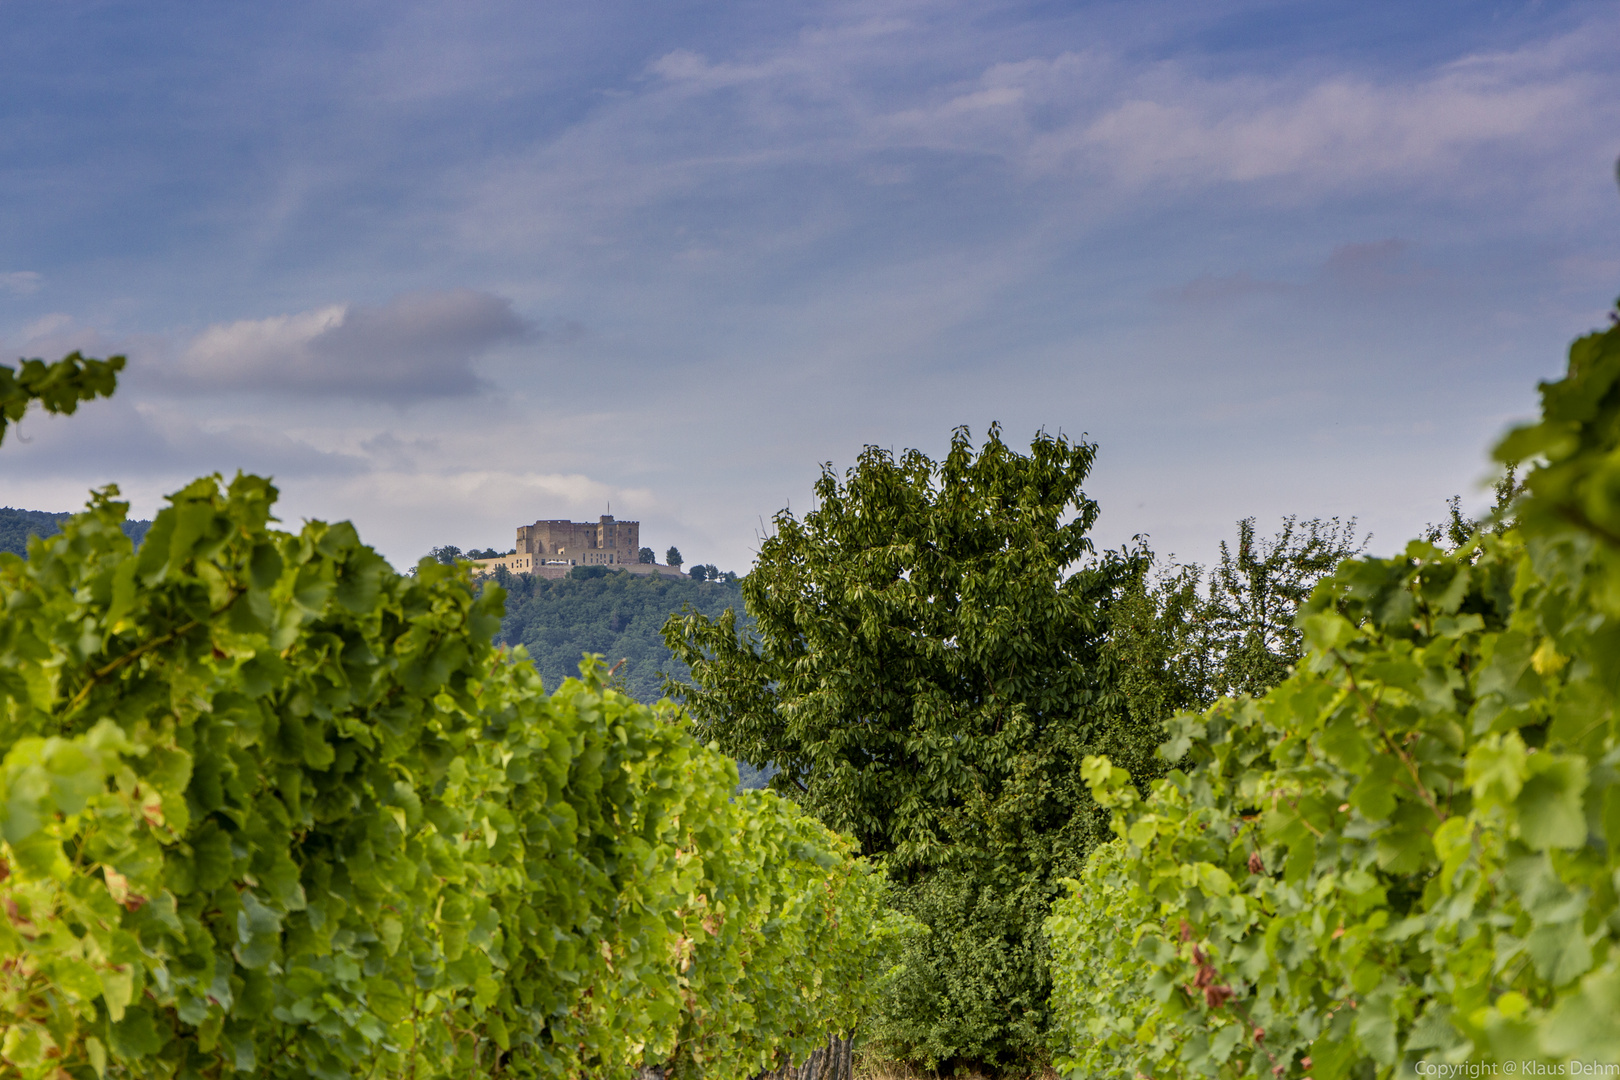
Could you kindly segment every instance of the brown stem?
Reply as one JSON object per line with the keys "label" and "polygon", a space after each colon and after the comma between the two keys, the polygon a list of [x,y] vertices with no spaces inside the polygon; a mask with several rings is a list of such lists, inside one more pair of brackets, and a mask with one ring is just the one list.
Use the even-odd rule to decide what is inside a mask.
{"label": "brown stem", "polygon": [[1355,680],[1350,664],[1342,654],[1335,650],[1334,654],[1340,661],[1346,672],[1351,691],[1362,703],[1364,711],[1377,728],[1386,746],[1405,766],[1415,786],[1415,791],[1441,822],[1445,821],[1448,815],[1441,810],[1432,794],[1423,783],[1413,759],[1395,743],[1377,713],[1373,703],[1363,694]]}
{"label": "brown stem", "polygon": [[[150,640],[98,669],[92,671],[89,678],[69,702],[63,716],[70,715],[80,707],[96,685],[110,675],[149,652],[173,641],[202,625],[203,620],[193,619],[163,635]],[[209,619],[216,618],[227,611],[248,590],[239,588],[222,607],[210,613]]]}

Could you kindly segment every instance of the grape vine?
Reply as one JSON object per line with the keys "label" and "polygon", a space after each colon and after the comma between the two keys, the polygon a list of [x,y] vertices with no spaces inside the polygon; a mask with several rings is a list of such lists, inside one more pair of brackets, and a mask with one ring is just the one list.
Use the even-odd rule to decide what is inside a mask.
{"label": "grape vine", "polygon": [[684,1076],[742,1077],[807,1054],[831,1032],[851,1032],[877,990],[886,940],[906,930],[883,907],[884,882],[841,839],[770,794],[732,799],[736,766],[690,738],[669,705],[649,709],[608,688],[594,660],[548,696],[525,658],[490,645],[502,608],[498,588],[475,595],[462,570],[424,560],[413,575],[398,575],[345,524],[308,523],[296,534],[271,527],[276,490],[262,478],[200,479],[170,498],[137,554],[119,529],[126,507],[109,488],[57,536],[31,543],[29,560],[0,554],[0,875],[0,1071],[21,1077],[190,1076],[623,1076],[652,1063]]}
{"label": "grape vine", "polygon": [[1260,699],[1236,698],[1173,720],[1164,758],[1183,763],[1142,798],[1125,771],[1096,756],[1084,766],[1097,801],[1113,807],[1116,839],[1096,856],[1047,925],[1058,967],[1059,1067],[1070,1075],[1390,1077],[1446,1063],[1488,1074],[1497,1062],[1561,1070],[1620,1062],[1620,721],[1620,455],[1620,327],[1575,342],[1566,379],[1543,385],[1543,421],[1511,434],[1496,451],[1501,461],[1535,460],[1513,529],[1481,531],[1454,552],[1416,541],[1397,557],[1350,559],[1318,587],[1299,620],[1310,652],[1293,676]]}

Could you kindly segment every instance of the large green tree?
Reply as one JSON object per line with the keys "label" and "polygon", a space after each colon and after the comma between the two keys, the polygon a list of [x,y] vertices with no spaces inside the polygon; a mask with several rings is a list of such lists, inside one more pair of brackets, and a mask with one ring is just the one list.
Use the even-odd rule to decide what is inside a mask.
{"label": "large green tree", "polygon": [[741,589],[755,626],[741,637],[730,612],[716,619],[693,613],[666,625],[666,641],[693,674],[690,685],[677,685],[697,733],[736,757],[781,768],[771,783],[883,861],[899,885],[898,902],[934,931],[911,949],[879,1027],[891,1049],[932,1065],[949,1060],[1003,1063],[1040,1056],[1046,1021],[1047,979],[1040,925],[1062,878],[1074,873],[1104,827],[1079,775],[1079,761],[1105,745],[1117,754],[1160,735],[1132,725],[1104,650],[1112,603],[1142,571],[1142,552],[1096,552],[1089,534],[1099,509],[1082,491],[1096,445],[1039,433],[1025,455],[1006,446],[995,426],[977,451],[966,428],[957,430],[944,460],[868,447],[843,477],[826,464],[816,488],[818,506],[801,519],[784,510]]}

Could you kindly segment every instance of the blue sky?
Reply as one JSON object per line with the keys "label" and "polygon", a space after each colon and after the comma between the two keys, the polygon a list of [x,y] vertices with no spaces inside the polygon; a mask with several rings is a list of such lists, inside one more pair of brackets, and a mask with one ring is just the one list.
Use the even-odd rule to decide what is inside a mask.
{"label": "blue sky", "polygon": [[775,510],[806,507],[819,462],[850,463],[864,443],[942,451],[954,426],[1000,423],[1014,442],[1043,427],[1099,441],[1100,542],[1147,533],[1157,551],[1206,561],[1239,516],[1355,515],[1387,551],[1439,516],[1453,492],[1477,503],[1490,440],[1535,407],[1535,381],[1558,372],[1568,339],[1599,324],[1619,288],[1620,8],[1612,3],[997,2],[727,3],[0,3],[0,354],[128,351],[132,366],[117,397],[65,420],[32,416],[0,450],[0,505],[70,509],[95,485],[117,481],[143,516],[194,474],[245,468],[277,477],[285,520],[346,517],[399,566],[439,543],[509,547],[516,524],[556,516],[640,518],[646,543],[740,570]]}

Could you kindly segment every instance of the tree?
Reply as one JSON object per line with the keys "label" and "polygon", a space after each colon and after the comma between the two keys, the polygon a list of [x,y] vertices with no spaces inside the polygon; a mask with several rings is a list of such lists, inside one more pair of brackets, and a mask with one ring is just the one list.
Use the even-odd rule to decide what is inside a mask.
{"label": "tree", "polygon": [[428,556],[443,565],[453,565],[458,558],[464,557],[461,548],[451,545],[433,547]]}
{"label": "tree", "polygon": [[869,447],[842,479],[828,463],[815,487],[819,505],[801,520],[783,510],[741,589],[755,625],[749,638],[738,637],[733,616],[673,618],[664,631],[672,651],[692,668],[692,684],[668,687],[683,696],[696,734],[736,757],[781,768],[770,784],[861,844],[900,884],[896,902],[934,931],[909,950],[876,1032],[893,1050],[922,1061],[1007,1062],[1044,1056],[1048,982],[1040,927],[1062,878],[1073,875],[1105,827],[1077,772],[1085,753],[1135,740],[1103,651],[1112,605],[1143,567],[1141,552],[1096,553],[1088,534],[1099,509],[1082,491],[1096,446],[1039,433],[1025,456],[1006,447],[994,425],[976,453],[966,428],[955,431],[945,460]]}
{"label": "tree", "polygon": [[1220,559],[1210,575],[1200,652],[1212,659],[1207,684],[1201,688],[1203,704],[1225,694],[1260,694],[1283,680],[1303,655],[1303,637],[1294,620],[1317,582],[1329,574],[1345,559],[1364,550],[1367,538],[1356,541],[1356,519],[1313,519],[1302,523],[1290,515],[1277,535],[1270,540],[1256,539],[1254,518],[1240,520],[1235,551],[1222,542]]}
{"label": "tree", "polygon": [[641,547],[638,553],[638,562],[641,564],[655,564],[656,558],[654,550],[648,547]]}
{"label": "tree", "polygon": [[722,574],[718,567],[713,564],[703,564],[704,575],[704,579],[708,581],[718,581],[722,579]]}
{"label": "tree", "polygon": [[702,582],[707,579],[707,568],[704,564],[695,565],[690,569],[689,574],[694,581]]}
{"label": "tree", "polygon": [[1519,476],[1519,461],[1507,461],[1502,475],[1493,484],[1494,501],[1491,510],[1482,520],[1471,520],[1463,516],[1460,496],[1454,496],[1447,501],[1447,517],[1442,525],[1430,524],[1424,528],[1423,539],[1427,542],[1448,551],[1455,551],[1468,544],[1478,530],[1483,529],[1493,535],[1503,535],[1517,524],[1512,513],[1513,504],[1525,491],[1524,483]]}
{"label": "tree", "polygon": [[672,567],[678,568],[682,565],[683,559],[678,547],[672,546],[666,550],[666,564]]}
{"label": "tree", "polygon": [[20,370],[0,364],[0,441],[3,441],[8,425],[21,420],[31,403],[37,400],[48,413],[72,415],[80,404],[98,397],[110,397],[116,387],[117,373],[126,366],[126,357],[116,354],[105,360],[86,358],[76,350],[60,360],[49,364],[39,359],[25,359],[20,362]]}
{"label": "tree", "polygon": [[[1290,515],[1271,539],[1257,538],[1254,518],[1238,521],[1236,544],[1221,543],[1219,563],[1207,571],[1197,564],[1172,564],[1153,575],[1145,572],[1130,587],[1117,608],[1107,649],[1118,667],[1129,709],[1139,726],[1154,727],[1181,709],[1204,709],[1224,694],[1260,694],[1283,680],[1302,656],[1302,637],[1294,622],[1300,607],[1317,583],[1346,559],[1363,551],[1366,539],[1357,540],[1355,519],[1298,519]],[[1152,781],[1166,765],[1155,755],[1120,763],[1141,780]]]}

